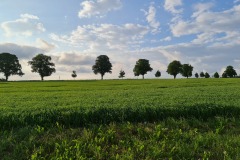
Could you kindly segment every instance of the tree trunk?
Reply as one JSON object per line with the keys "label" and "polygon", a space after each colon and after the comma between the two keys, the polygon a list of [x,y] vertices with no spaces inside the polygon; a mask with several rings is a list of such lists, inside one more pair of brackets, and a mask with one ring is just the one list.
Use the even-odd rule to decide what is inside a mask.
{"label": "tree trunk", "polygon": [[41,78],[42,82],[44,79],[44,77],[42,75]]}
{"label": "tree trunk", "polygon": [[8,76],[4,76],[6,77],[5,80],[8,81]]}
{"label": "tree trunk", "polygon": [[176,79],[176,75],[174,75],[174,79]]}
{"label": "tree trunk", "polygon": [[101,80],[103,80],[103,74],[101,74]]}
{"label": "tree trunk", "polygon": [[144,79],[144,73],[142,76],[142,79]]}

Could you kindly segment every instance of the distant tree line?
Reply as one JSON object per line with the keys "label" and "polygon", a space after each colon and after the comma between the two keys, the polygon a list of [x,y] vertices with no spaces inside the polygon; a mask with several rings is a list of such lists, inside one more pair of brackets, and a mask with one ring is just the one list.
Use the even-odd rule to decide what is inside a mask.
{"label": "distant tree line", "polygon": [[[31,71],[39,74],[42,80],[44,80],[44,77],[50,76],[56,72],[55,65],[52,61],[51,57],[43,54],[39,54],[33,57],[31,61],[28,61],[28,64],[31,65]],[[7,53],[0,53],[0,73],[4,73],[5,79],[0,79],[6,81],[7,81],[11,75],[16,75],[23,76],[22,68],[17,56],[13,54]],[[178,74],[181,74],[182,76],[187,78],[192,77],[193,67],[189,64],[181,64],[180,61],[175,60],[168,64],[166,72],[174,77],[174,80]],[[100,74],[102,80],[106,73],[112,73],[112,65],[107,55],[101,55],[96,58],[95,64],[92,66],[93,74]],[[150,65],[149,60],[145,59],[139,59],[136,63],[133,69],[134,76],[142,76],[142,79],[144,79],[144,75],[153,70]],[[232,78],[237,76],[236,70],[232,66],[228,65],[223,73],[221,78]],[[201,74],[195,73],[195,78],[210,78],[209,72],[199,72]],[[125,72],[121,69],[118,78],[125,78]],[[219,72],[215,72],[212,77],[216,78],[220,78]],[[156,78],[161,77],[161,73],[158,69],[155,75]],[[73,70],[71,76],[75,79],[77,75],[76,71]]]}

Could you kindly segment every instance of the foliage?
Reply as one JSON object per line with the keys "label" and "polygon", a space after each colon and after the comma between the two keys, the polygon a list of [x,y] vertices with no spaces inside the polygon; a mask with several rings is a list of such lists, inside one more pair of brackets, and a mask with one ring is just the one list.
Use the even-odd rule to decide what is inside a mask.
{"label": "foliage", "polygon": [[73,69],[72,74],[71,76],[75,79],[77,77],[76,70],[75,72]]}
{"label": "foliage", "polygon": [[227,74],[224,72],[223,71],[222,78],[227,78]]}
{"label": "foliage", "polygon": [[0,142],[0,157],[3,159],[120,159],[206,159],[240,159],[240,151],[239,124],[239,119],[229,118],[225,118],[216,117],[206,121],[202,121],[197,119],[175,119],[169,118],[160,122],[153,123],[111,123],[108,125],[93,125],[82,128],[67,128],[57,123],[51,128],[47,128],[42,126],[26,127],[19,129],[7,130],[2,132]]}
{"label": "foliage", "polygon": [[195,73],[195,78],[199,78],[199,74],[197,73]]}
{"label": "foliage", "polygon": [[155,77],[160,77],[161,76],[161,72],[159,70],[155,73]]}
{"label": "foliage", "polygon": [[177,61],[175,60],[169,64],[167,69],[167,73],[174,76],[174,80],[176,78],[177,74],[179,74],[181,71],[182,65],[180,61]]}
{"label": "foliage", "polygon": [[205,73],[205,78],[210,78],[210,76],[208,72]]}
{"label": "foliage", "polygon": [[33,72],[39,73],[40,76],[42,81],[44,80],[44,77],[49,76],[51,76],[51,74],[56,72],[55,67],[54,69],[55,65],[55,64],[51,62],[51,57],[43,54],[39,54],[32,58],[32,61],[29,61],[28,64],[31,65],[32,71]]}
{"label": "foliage", "polygon": [[227,66],[225,71],[223,72],[225,73],[227,77],[233,78],[233,77],[237,76],[237,74],[234,68],[232,67],[234,66]]}
{"label": "foliage", "polygon": [[119,78],[124,78],[125,77],[125,73],[122,69],[119,74]]}
{"label": "foliage", "polygon": [[109,57],[106,55],[101,55],[99,56],[98,56],[95,62],[95,65],[92,66],[92,71],[93,69],[94,74],[96,74],[100,73],[101,75],[101,79],[103,79],[103,77],[105,74],[106,73],[112,73],[112,65],[109,60]]}
{"label": "foliage", "polygon": [[21,76],[25,74],[22,71],[22,69],[21,64],[20,64],[17,56],[13,54],[7,53],[1,53],[0,56],[0,73],[2,72],[4,74],[6,82],[7,81],[8,81],[9,76],[13,75],[17,75]]}
{"label": "foliage", "polygon": [[201,78],[205,77],[205,76],[204,72],[200,72],[200,76]]}
{"label": "foliage", "polygon": [[0,78],[0,82],[3,82],[7,80],[3,78]]}
{"label": "foliage", "polygon": [[219,72],[215,72],[213,76],[215,77],[213,78],[219,78],[220,77],[218,73]]}
{"label": "foliage", "polygon": [[144,75],[147,74],[148,71],[152,72],[150,71],[154,70],[150,67],[149,60],[143,59],[139,59],[136,63],[136,64],[133,70],[134,74],[138,75],[142,75],[143,80],[144,79]]}
{"label": "foliage", "polygon": [[183,64],[180,72],[181,73],[183,77],[187,77],[187,78],[192,76],[193,67],[191,65],[187,64]]}
{"label": "foliage", "polygon": [[139,73],[134,72],[134,76],[137,77],[139,76]]}

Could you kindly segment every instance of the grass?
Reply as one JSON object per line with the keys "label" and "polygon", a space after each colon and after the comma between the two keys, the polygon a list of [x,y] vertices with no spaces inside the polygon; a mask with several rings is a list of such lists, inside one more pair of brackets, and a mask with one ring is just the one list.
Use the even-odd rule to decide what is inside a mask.
{"label": "grass", "polygon": [[236,159],[240,159],[240,146],[239,126],[240,114],[240,79],[179,79],[177,80],[116,80],[94,81],[57,81],[35,82],[14,82],[0,83],[0,155],[1,159],[124,159]]}

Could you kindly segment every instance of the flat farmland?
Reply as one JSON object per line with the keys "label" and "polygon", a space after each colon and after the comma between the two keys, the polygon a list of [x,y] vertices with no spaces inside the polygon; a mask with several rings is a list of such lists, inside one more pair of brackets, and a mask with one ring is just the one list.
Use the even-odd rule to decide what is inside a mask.
{"label": "flat farmland", "polygon": [[168,79],[134,80],[108,80],[98,81],[94,80],[82,81],[59,81],[29,82],[0,82],[0,158],[5,159],[125,159],[223,159],[240,159],[240,153],[240,79],[182,79],[172,80]]}

